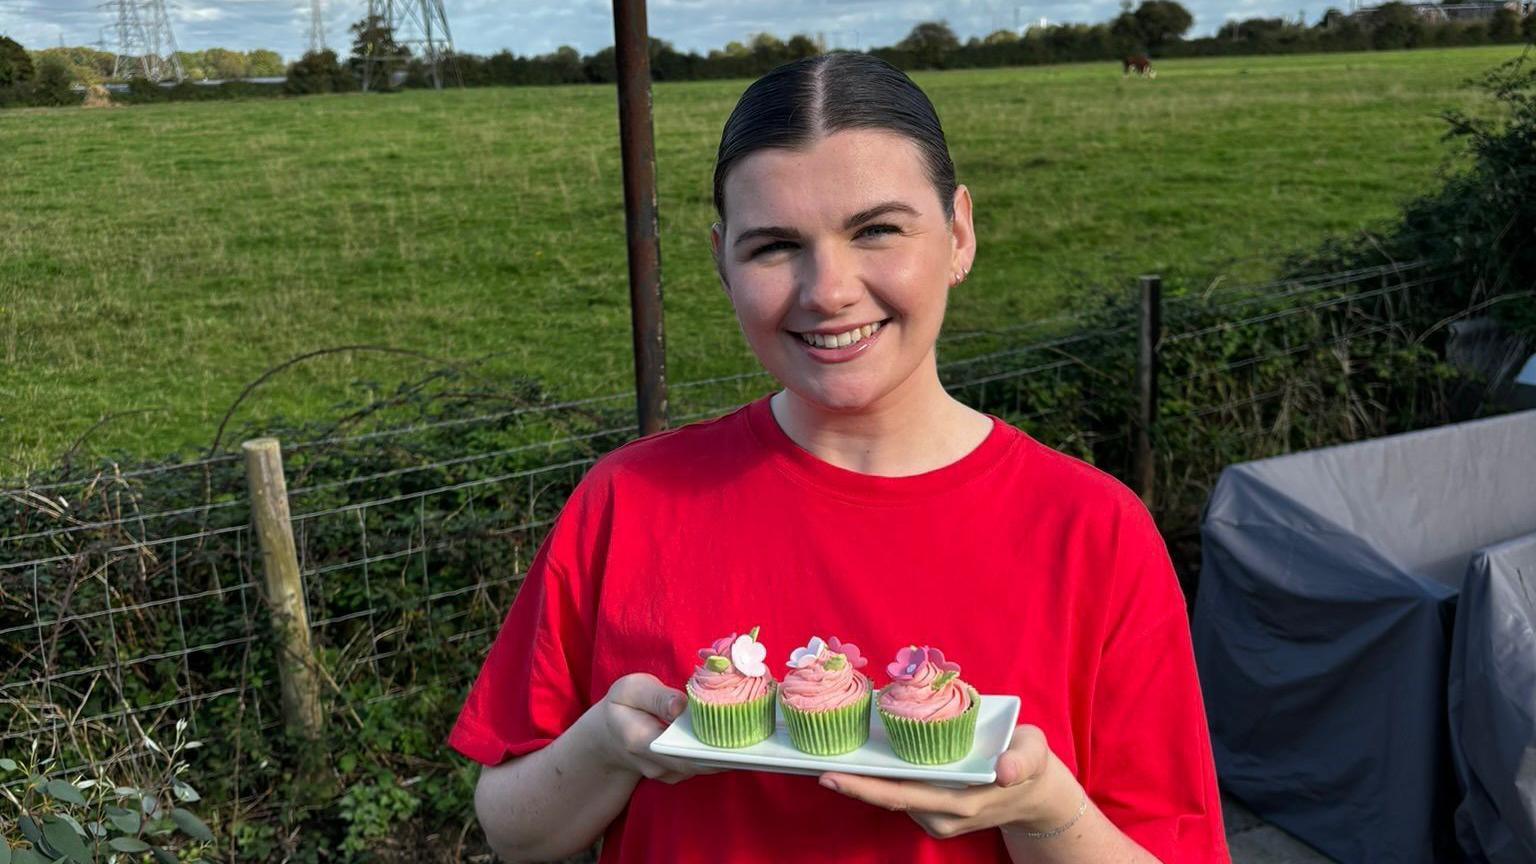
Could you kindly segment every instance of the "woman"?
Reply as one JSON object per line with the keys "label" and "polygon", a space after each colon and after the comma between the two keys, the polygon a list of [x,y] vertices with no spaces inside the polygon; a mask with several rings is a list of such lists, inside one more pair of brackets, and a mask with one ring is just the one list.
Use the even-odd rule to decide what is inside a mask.
{"label": "woman", "polygon": [[[725,126],[716,167],[713,248],[719,276],[749,344],[783,389],[726,417],[641,439],[601,459],[576,490],[537,556],[449,741],[484,766],[476,797],[478,817],[502,857],[537,860],[571,855],[602,835],[605,861],[865,861],[1202,862],[1227,860],[1213,766],[1182,599],[1164,546],[1140,501],[1113,479],[951,399],[939,381],[935,350],[949,290],[964,280],[975,256],[971,194],[958,184],[933,106],[903,73],[872,57],[836,53],[781,66],[748,88]],[[682,685],[702,644],[754,624],[779,654],[817,634],[856,641],[868,656],[887,657],[908,643],[940,646],[981,692],[1018,694],[1022,721],[990,787],[957,789],[834,773],[815,778],[744,771],[712,773],[649,751],[648,745],[683,708]]]}

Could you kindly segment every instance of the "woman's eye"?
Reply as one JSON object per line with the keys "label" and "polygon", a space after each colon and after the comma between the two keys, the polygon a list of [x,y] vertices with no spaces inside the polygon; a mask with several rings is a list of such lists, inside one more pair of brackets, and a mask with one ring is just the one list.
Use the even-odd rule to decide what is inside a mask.
{"label": "woman's eye", "polygon": [[879,224],[866,227],[858,236],[882,236],[888,233],[899,234],[900,230],[897,226],[886,224]]}

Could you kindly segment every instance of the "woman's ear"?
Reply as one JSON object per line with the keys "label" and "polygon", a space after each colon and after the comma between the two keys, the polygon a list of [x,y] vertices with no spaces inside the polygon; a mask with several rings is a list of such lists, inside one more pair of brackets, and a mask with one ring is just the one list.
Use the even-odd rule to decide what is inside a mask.
{"label": "woman's ear", "polygon": [[711,249],[717,275],[721,285],[728,298],[731,296],[731,290],[725,275],[723,262],[724,228],[723,223],[716,222],[711,225],[710,232],[710,239]]}
{"label": "woman's ear", "polygon": [[953,248],[952,255],[952,270],[956,273],[968,275],[973,265],[976,254],[976,239],[974,229],[972,199],[967,186],[959,185],[954,192],[953,209],[954,214],[951,226]]}

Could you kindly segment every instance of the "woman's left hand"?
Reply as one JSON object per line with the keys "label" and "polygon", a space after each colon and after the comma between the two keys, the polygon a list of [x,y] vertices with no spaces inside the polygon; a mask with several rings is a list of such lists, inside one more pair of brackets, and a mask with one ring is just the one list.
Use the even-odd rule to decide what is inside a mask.
{"label": "woman's left hand", "polygon": [[1060,801],[1051,799],[1064,797],[1059,788],[1045,788],[1054,785],[1042,782],[1056,757],[1049,748],[1043,731],[1032,725],[1018,725],[1009,746],[997,761],[995,784],[955,789],[914,781],[893,780],[840,773],[821,774],[821,785],[848,796],[892,811],[904,811],[932,837],[946,838],[1014,823],[1023,830],[1034,830],[1064,811],[1069,817],[1079,804],[1079,797]]}

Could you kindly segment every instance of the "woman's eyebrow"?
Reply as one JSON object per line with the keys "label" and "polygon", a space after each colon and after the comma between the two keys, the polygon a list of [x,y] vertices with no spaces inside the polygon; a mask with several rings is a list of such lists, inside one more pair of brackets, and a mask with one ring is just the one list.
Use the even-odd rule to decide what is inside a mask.
{"label": "woman's eyebrow", "polygon": [[742,232],[733,243],[733,247],[737,247],[748,241],[762,237],[768,237],[780,239],[799,240],[802,235],[794,229],[785,227],[773,226],[750,228]]}
{"label": "woman's eyebrow", "polygon": [[[844,230],[849,230],[888,213],[899,213],[915,217],[920,215],[916,209],[903,202],[894,200],[881,203],[853,214],[844,221]],[[758,238],[767,237],[779,239],[799,240],[802,236],[798,231],[792,228],[777,226],[764,226],[747,229],[740,234],[733,243],[733,247]]]}
{"label": "woman's eyebrow", "polygon": [[917,210],[901,201],[893,200],[881,203],[854,214],[844,221],[844,229],[848,230],[886,214],[894,212],[916,217],[920,215]]}

